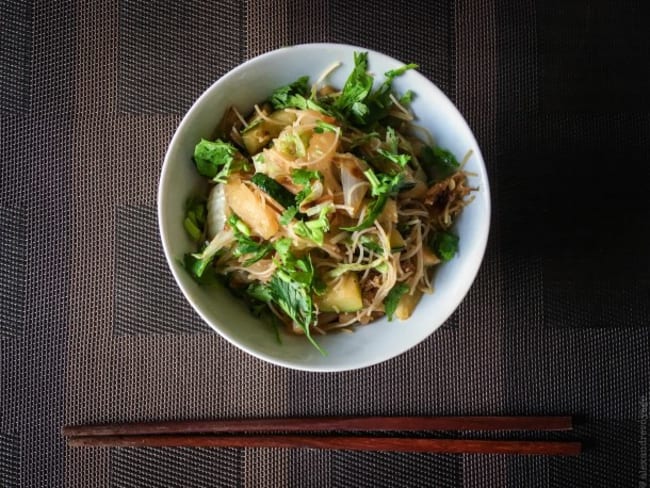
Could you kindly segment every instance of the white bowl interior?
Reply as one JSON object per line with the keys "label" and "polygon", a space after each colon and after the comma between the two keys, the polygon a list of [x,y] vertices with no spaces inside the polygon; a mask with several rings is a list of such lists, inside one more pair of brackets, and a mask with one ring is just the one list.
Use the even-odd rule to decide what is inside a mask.
{"label": "white bowl interior", "polygon": [[280,345],[271,327],[251,316],[244,305],[220,287],[201,287],[182,269],[181,258],[187,252],[195,250],[185,233],[182,224],[185,200],[204,186],[191,161],[194,146],[201,137],[209,137],[228,106],[235,105],[243,114],[252,109],[254,103],[264,100],[274,88],[288,83],[303,75],[309,75],[312,82],[337,60],[343,64],[326,79],[331,84],[340,88],[353,67],[353,51],[369,51],[369,68],[380,81],[385,71],[399,67],[404,63],[364,48],[335,44],[309,44],[280,49],[250,60],[227,74],[212,85],[197,101],[183,119],[170,145],[164,161],[158,196],[159,225],[165,254],[174,276],[185,296],[202,318],[215,330],[232,343],[259,358],[290,368],[314,371],[342,371],[368,366],[386,360],[406,351],[426,338],[443,323],[460,303],[472,284],[482,260],[488,236],[490,217],[490,200],[487,176],[482,156],[472,133],[460,113],[442,92],[418,72],[411,70],[394,81],[394,88],[399,94],[410,88],[417,94],[411,105],[419,123],[430,131],[439,145],[452,151],[460,160],[469,149],[474,153],[465,168],[478,176],[470,178],[472,185],[479,187],[475,200],[464,210],[455,227],[460,238],[459,253],[453,260],[440,266],[434,278],[435,293],[425,295],[410,319],[405,322],[381,320],[370,325],[357,327],[354,334],[336,333],[316,338],[329,354],[322,356],[304,338],[283,334]]}

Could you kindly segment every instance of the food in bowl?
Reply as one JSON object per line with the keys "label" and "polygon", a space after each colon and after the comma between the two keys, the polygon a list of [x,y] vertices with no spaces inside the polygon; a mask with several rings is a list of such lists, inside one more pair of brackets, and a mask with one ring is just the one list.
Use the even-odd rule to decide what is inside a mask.
{"label": "food in bowl", "polygon": [[276,90],[245,117],[231,106],[217,125],[213,137],[200,140],[194,149],[193,159],[197,172],[208,180],[210,189],[188,202],[183,224],[188,235],[197,245],[197,252],[185,254],[184,265],[188,272],[201,284],[217,279],[248,304],[252,312],[277,327],[304,336],[323,353],[313,334],[348,330],[353,325],[369,323],[381,317],[408,319],[424,293],[432,293],[434,269],[455,255],[460,238],[450,229],[471,198],[472,188],[463,167],[471,152],[459,163],[452,153],[436,145],[427,131],[416,125],[409,107],[413,92],[393,93],[392,80],[416,65],[406,65],[385,73],[384,80],[373,89],[374,77],[369,73],[367,52],[354,53],[354,67],[341,90],[323,83],[327,73],[312,85],[306,76]]}

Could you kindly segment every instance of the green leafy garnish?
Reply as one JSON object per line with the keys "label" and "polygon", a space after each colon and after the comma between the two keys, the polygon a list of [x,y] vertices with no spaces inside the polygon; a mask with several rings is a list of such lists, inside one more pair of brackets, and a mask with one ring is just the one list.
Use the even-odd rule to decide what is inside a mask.
{"label": "green leafy garnish", "polygon": [[203,139],[195,146],[193,158],[198,171],[201,175],[211,179],[216,182],[227,183],[227,177],[234,171],[240,168],[234,163],[245,164],[246,160],[240,157],[235,147],[231,144],[220,140],[212,141]]}
{"label": "green leafy garnish", "polygon": [[288,103],[287,108],[296,108],[304,110],[312,110],[328,115],[332,115],[332,112],[323,105],[310,98],[306,98],[301,95],[295,95],[290,98]]}
{"label": "green leafy garnish", "polygon": [[337,132],[341,129],[339,127],[332,124],[327,123],[322,120],[317,120],[316,123],[316,127],[314,128],[314,132],[317,133],[323,133],[327,131],[332,132]]}
{"label": "green leafy garnish", "polygon": [[368,107],[364,102],[372,90],[373,82],[373,77],[367,73],[368,67],[368,52],[362,52],[358,53],[354,52],[354,67],[346,82],[340,95],[334,103],[334,107],[347,118],[350,118],[361,124],[365,123],[365,119],[369,112]]}
{"label": "green leafy garnish", "polygon": [[255,282],[250,284],[247,288],[247,293],[252,297],[257,300],[261,302],[266,303],[270,302],[272,299],[269,289],[263,284],[259,282]]}
{"label": "green leafy garnish", "polygon": [[365,248],[377,254],[383,254],[383,249],[381,245],[377,242],[377,238],[375,236],[367,234],[363,234],[359,239],[359,243]]}
{"label": "green leafy garnish", "polygon": [[290,241],[287,237],[276,242],[276,251],[281,255],[284,266],[276,271],[267,284],[259,284],[248,291],[253,294],[255,298],[266,303],[273,303],[277,306],[302,328],[307,338],[311,343],[322,355],[326,355],[325,351],[320,347],[312,337],[310,329],[314,322],[314,307],[312,297],[312,292],[317,292],[322,288],[319,281],[315,275],[315,271],[309,255],[298,258],[289,252]]}
{"label": "green leafy garnish", "polygon": [[399,98],[399,103],[402,105],[406,105],[412,102],[412,101],[414,97],[414,93],[413,91],[409,89]]}
{"label": "green leafy garnish", "polygon": [[385,158],[403,168],[410,160],[412,156],[405,154],[399,154],[387,151],[380,148],[376,151],[380,154]]}
{"label": "green leafy garnish", "polygon": [[314,190],[312,187],[312,182],[318,180],[323,180],[323,175],[319,171],[303,169],[294,169],[291,174],[292,182],[298,185],[302,185],[303,187],[295,197],[295,202],[299,205],[307,199],[311,195]]}
{"label": "green leafy garnish", "polygon": [[186,204],[186,214],[183,225],[187,233],[192,240],[196,242],[201,242],[204,237],[205,226],[207,214],[206,201],[200,198],[190,198]]}
{"label": "green leafy garnish", "polygon": [[369,125],[383,118],[388,115],[389,110],[393,103],[390,97],[392,90],[392,83],[395,77],[400,76],[408,70],[413,69],[417,69],[419,65],[413,64],[407,64],[397,69],[389,71],[385,73],[385,78],[381,85],[368,97],[367,104],[369,112],[365,120],[365,124]]}
{"label": "green leafy garnish", "polygon": [[275,241],[274,246],[278,256],[282,262],[286,264],[289,263],[291,256],[290,251],[292,240],[286,236]]}
{"label": "green leafy garnish", "polygon": [[289,224],[291,220],[295,217],[298,212],[297,208],[295,206],[291,206],[286,209],[282,214],[279,220],[280,225],[285,226]]}
{"label": "green leafy garnish", "polygon": [[301,185],[306,185],[310,184],[314,180],[322,180],[323,176],[321,172],[316,170],[309,170],[302,168],[298,169],[293,169],[291,172],[291,176],[293,183]]}
{"label": "green leafy garnish", "polygon": [[201,248],[199,252],[195,253],[186,254],[184,258],[184,266],[194,279],[200,280],[208,266],[212,261],[216,255],[223,247],[228,246],[233,242],[234,236],[233,230],[227,229],[218,233],[208,244]]}
{"label": "green leafy garnish", "polygon": [[395,130],[389,126],[386,132],[386,143],[388,147],[388,150],[380,148],[376,151],[388,160],[398,165],[399,167],[404,168],[411,158],[411,156],[406,154],[399,154],[398,149],[399,143],[399,139]]}
{"label": "green leafy garnish", "polygon": [[294,82],[276,89],[272,94],[269,100],[275,110],[290,108],[296,108],[305,110],[309,109],[324,113],[330,112],[310,97],[309,76],[304,76],[299,78]]}
{"label": "green leafy garnish", "polygon": [[370,269],[374,269],[382,273],[386,271],[386,260],[383,258],[377,258],[371,262],[363,264],[361,263],[356,263],[340,264],[335,268],[327,272],[327,276],[334,279],[348,272],[353,271],[364,271]]}
{"label": "green leafy garnish", "polygon": [[405,283],[401,283],[394,286],[390,291],[386,297],[384,301],[384,310],[387,316],[389,321],[392,321],[395,312],[402,296],[409,291],[409,287]]}
{"label": "green leafy garnish", "polygon": [[389,125],[386,130],[386,143],[388,146],[388,150],[392,153],[397,153],[399,144],[399,138],[394,128]]}
{"label": "green leafy garnish", "polygon": [[351,232],[365,229],[373,225],[375,221],[381,214],[390,197],[398,192],[404,176],[401,173],[393,176],[385,174],[381,174],[377,175],[372,169],[368,169],[364,173],[371,185],[371,195],[377,198],[368,205],[367,211],[361,223],[356,226],[350,227],[342,227],[342,229]]}
{"label": "green leafy garnish", "polygon": [[396,193],[403,178],[403,174],[392,175],[394,176],[380,173],[378,176],[372,169],[368,169],[364,173],[371,185],[371,196],[381,196]]}
{"label": "green leafy garnish", "polygon": [[273,245],[268,242],[258,242],[253,239],[249,227],[233,212],[228,219],[228,223],[233,230],[236,243],[232,251],[234,256],[238,257],[247,255],[251,256],[242,264],[249,266],[262,259],[273,250]]}
{"label": "green leafy garnish", "polygon": [[437,231],[434,235],[430,242],[430,246],[436,255],[443,261],[448,261],[452,259],[458,251],[459,237],[449,232],[443,231]]}
{"label": "green leafy garnish", "polygon": [[424,146],[420,160],[430,182],[437,182],[446,179],[458,170],[459,164],[454,155],[449,151],[439,147]]}
{"label": "green leafy garnish", "polygon": [[320,246],[322,246],[324,242],[324,236],[329,230],[329,221],[326,215],[334,209],[330,206],[324,206],[321,210],[317,219],[313,220],[297,222],[294,227],[295,234],[303,238],[308,239]]}
{"label": "green leafy garnish", "polygon": [[306,97],[310,94],[309,80],[309,76],[302,76],[292,83],[278,88],[273,92],[269,100],[275,110],[283,109],[293,107],[295,107],[294,101],[294,97],[299,96]]}

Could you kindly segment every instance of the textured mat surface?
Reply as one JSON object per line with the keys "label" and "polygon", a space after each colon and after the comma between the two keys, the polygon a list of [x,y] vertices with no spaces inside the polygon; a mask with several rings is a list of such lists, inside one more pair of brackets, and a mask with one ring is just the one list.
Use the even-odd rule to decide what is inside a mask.
{"label": "textured mat surface", "polygon": [[[4,487],[345,487],[647,487],[647,427],[650,378],[650,208],[645,187],[650,175],[649,54],[647,2],[506,0],[442,0],[431,2],[308,0],[181,2],[7,0],[0,2],[0,127],[3,145],[0,184],[0,484]],[[241,61],[283,45],[322,41],[359,44],[414,63],[458,105],[476,134],[485,156],[493,193],[493,223],[486,258],[473,288],[448,324],[416,348],[384,364],[359,371],[324,375],[290,371],[252,359],[211,332],[183,299],[167,269],[157,236],[155,192],[165,149],[184,112],[207,86]],[[68,449],[58,433],[65,423],[211,417],[385,414],[560,414],[580,415],[582,422],[575,435],[588,443],[580,458],[422,455],[255,449],[207,450]]]}

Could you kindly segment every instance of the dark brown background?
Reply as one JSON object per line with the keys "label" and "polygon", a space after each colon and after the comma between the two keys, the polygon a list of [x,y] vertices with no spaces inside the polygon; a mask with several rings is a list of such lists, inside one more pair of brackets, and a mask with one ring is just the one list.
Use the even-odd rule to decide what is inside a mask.
{"label": "dark brown background", "polygon": [[[648,192],[650,160],[648,11],[644,1],[447,0],[432,2],[257,1],[181,2],[7,0],[0,3],[0,132],[2,139],[0,203],[0,487],[197,487],[201,486],[246,487],[643,487],[642,461],[647,462],[647,418],[650,383],[650,238]],[[241,61],[279,46],[316,41],[346,42],[375,49],[421,66],[421,71],[448,94],[466,116],[483,149],[493,189],[493,224],[487,254],[476,284],[448,325],[413,350],[384,364],[351,373],[311,374],[280,369],[249,357],[212,333],[185,303],[167,269],[157,235],[155,196],[164,151],[183,113],[206,87]],[[374,454],[296,450],[67,450],[58,430],[66,423],[180,418],[346,414],[575,414],[584,420],[574,436],[589,442],[584,455],[576,459],[523,457]]]}

